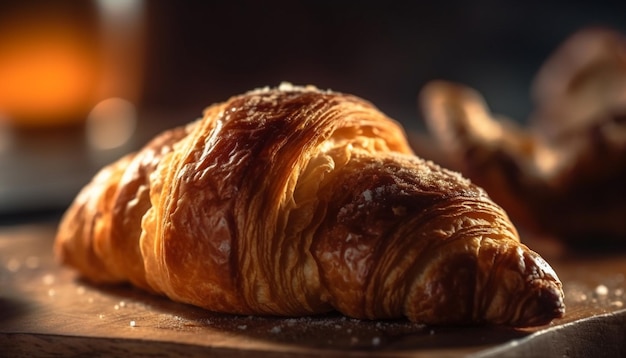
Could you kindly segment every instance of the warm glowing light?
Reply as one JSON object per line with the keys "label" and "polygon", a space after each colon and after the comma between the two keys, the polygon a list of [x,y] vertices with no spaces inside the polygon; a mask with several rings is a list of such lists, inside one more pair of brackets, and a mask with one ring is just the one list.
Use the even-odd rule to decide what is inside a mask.
{"label": "warm glowing light", "polygon": [[86,135],[89,145],[93,148],[99,150],[104,150],[117,148],[127,144],[132,137],[135,130],[137,119],[135,106],[129,101],[119,98],[111,98],[99,102],[92,110],[87,118],[86,127]]}
{"label": "warm glowing light", "polygon": [[6,116],[0,119],[19,126],[41,126],[84,122],[86,116],[93,105],[106,98],[121,97],[137,103],[140,93],[144,30],[144,11],[143,0],[98,0],[89,5],[72,5],[47,2],[17,6],[0,14],[0,112]]}
{"label": "warm glowing light", "polygon": [[88,110],[93,94],[93,85],[98,70],[93,51],[77,31],[69,26],[39,19],[41,21],[7,23],[0,31],[0,110],[10,119],[36,124],[50,120],[73,121],[78,120],[79,112]]}

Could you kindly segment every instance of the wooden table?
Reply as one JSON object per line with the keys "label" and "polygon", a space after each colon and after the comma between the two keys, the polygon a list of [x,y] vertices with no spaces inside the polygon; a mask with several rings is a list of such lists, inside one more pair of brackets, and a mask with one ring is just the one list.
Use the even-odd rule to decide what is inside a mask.
{"label": "wooden table", "polygon": [[56,264],[51,253],[55,224],[41,224],[0,228],[0,356],[126,356],[130,354],[146,356],[263,356],[267,357],[291,355],[314,356],[403,356],[422,357],[569,356],[622,356],[626,356],[626,252],[579,257],[573,256],[550,261],[564,283],[567,309],[566,316],[545,327],[518,330],[492,327],[428,327],[403,321],[368,322],[334,315],[288,319],[220,315],[151,295],[127,286],[95,287],[76,279],[75,273]]}

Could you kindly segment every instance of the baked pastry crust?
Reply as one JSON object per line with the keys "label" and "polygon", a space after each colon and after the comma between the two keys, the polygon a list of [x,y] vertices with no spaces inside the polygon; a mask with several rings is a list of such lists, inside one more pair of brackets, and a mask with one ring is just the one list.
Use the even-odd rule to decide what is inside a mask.
{"label": "baked pastry crust", "polygon": [[368,102],[351,95],[285,84],[278,87],[255,90],[207,108],[202,119],[162,134],[138,151],[105,168],[82,190],[61,221],[54,248],[60,260],[95,282],[108,283],[129,281],[144,289],[214,311],[241,314],[292,316],[316,314],[335,310],[352,317],[368,319],[407,317],[412,321],[430,324],[491,324],[521,326],[542,325],[564,313],[563,292],[557,275],[541,257],[523,245],[505,212],[469,180],[413,155],[402,128]]}

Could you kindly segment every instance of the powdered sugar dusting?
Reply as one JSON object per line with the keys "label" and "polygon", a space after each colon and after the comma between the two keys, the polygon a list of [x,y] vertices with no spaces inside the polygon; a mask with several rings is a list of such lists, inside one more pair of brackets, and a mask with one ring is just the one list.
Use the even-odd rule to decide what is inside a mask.
{"label": "powdered sugar dusting", "polygon": [[330,89],[322,90],[317,87],[313,85],[306,85],[302,86],[293,84],[285,81],[280,83],[277,87],[273,87],[267,86],[258,88],[247,92],[246,95],[265,95],[274,92],[278,93],[281,92],[299,92],[303,93],[308,92],[316,92],[329,94],[334,92]]}
{"label": "powdered sugar dusting", "polygon": [[[385,348],[390,342],[396,342],[404,337],[419,335],[424,336],[429,334],[426,326],[404,320],[374,321],[351,318],[337,314],[330,314],[326,316],[308,316],[289,318],[274,318],[268,317],[216,315],[209,320],[195,319],[198,324],[201,320],[206,325],[223,332],[234,332],[254,337],[267,337],[285,343],[307,344],[313,347],[329,346],[368,350]],[[187,322],[185,330],[189,329],[189,322]]]}

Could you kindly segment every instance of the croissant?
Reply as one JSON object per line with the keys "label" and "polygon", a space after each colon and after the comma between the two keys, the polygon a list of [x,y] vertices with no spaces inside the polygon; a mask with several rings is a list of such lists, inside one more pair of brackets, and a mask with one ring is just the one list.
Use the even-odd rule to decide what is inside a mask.
{"label": "croissant", "polygon": [[486,190],[493,199],[504,208],[518,226],[539,235],[556,237],[571,245],[622,246],[626,237],[626,99],[626,39],[618,32],[602,28],[586,28],[574,34],[550,56],[534,78],[532,91],[536,105],[532,115],[525,124],[494,115],[479,92],[465,85],[444,81],[433,81],[424,86],[420,99],[428,132],[441,152],[443,160],[430,156],[443,166],[458,171]]}
{"label": "croissant", "polygon": [[357,96],[282,83],[280,87],[256,89],[205,109],[203,118],[188,125],[161,134],[143,148],[102,169],[78,195],[61,220],[54,248],[60,261],[78,270],[82,276],[97,283],[129,282],[148,291],[216,312],[251,315],[300,316],[336,311],[353,318],[370,319],[406,318],[424,324],[483,324],[529,326],[544,324],[564,314],[562,285],[553,269],[540,256],[522,244],[506,213],[487,196],[486,192],[458,174],[414,156],[400,125]]}

